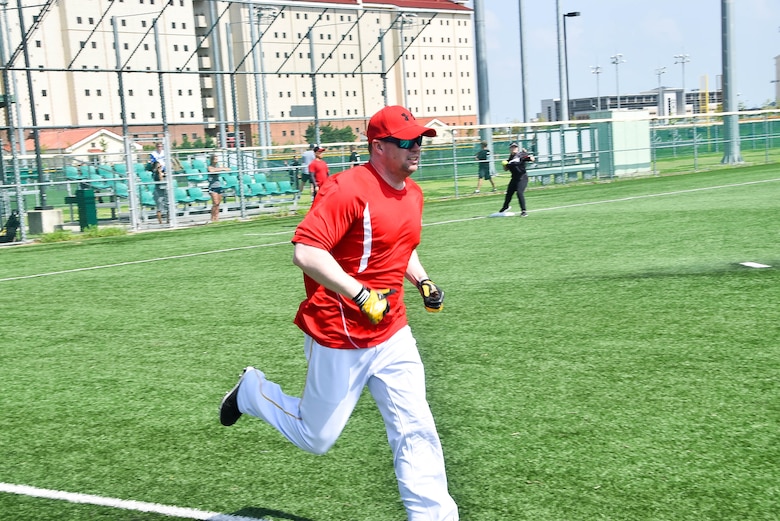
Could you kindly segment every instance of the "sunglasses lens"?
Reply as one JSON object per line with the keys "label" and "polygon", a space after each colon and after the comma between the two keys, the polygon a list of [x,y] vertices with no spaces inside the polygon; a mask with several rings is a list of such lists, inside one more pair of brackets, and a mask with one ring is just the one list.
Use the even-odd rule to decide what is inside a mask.
{"label": "sunglasses lens", "polygon": [[409,140],[398,140],[398,147],[405,149],[410,149],[416,144],[421,146],[422,144],[423,136],[419,136],[415,139]]}

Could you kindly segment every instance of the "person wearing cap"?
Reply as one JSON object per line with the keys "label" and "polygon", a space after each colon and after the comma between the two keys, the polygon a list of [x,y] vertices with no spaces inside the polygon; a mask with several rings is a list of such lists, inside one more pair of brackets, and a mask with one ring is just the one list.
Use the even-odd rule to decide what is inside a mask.
{"label": "person wearing cap", "polygon": [[294,322],[304,333],[304,350],[307,361],[307,374],[302,398],[289,396],[255,367],[247,367],[220,405],[220,422],[228,427],[245,414],[263,419],[299,448],[318,455],[327,452],[340,435],[366,386],[384,418],[400,494],[409,521],[457,521],[458,509],[448,490],[442,448],[426,395],[424,368],[408,322],[404,298],[406,280],[418,287],[427,311],[441,311],[445,293],[431,281],[416,251],[421,238],[423,195],[419,186],[410,178],[419,167],[423,137],[434,137],[437,131],[419,124],[409,110],[399,106],[387,106],[372,116],[367,129],[369,161],[329,178],[321,187],[315,203],[293,233],[293,263],[303,271],[306,297],[300,304]]}
{"label": "person wearing cap", "polygon": [[518,143],[514,142],[509,144],[510,152],[509,158],[504,166],[505,170],[509,170],[511,174],[504,201],[499,213],[503,213],[507,211],[511,208],[510,204],[513,196],[516,192],[521,208],[521,217],[527,217],[527,211],[524,193],[528,183],[528,177],[526,171],[526,163],[534,161],[534,157],[524,148],[520,151]]}
{"label": "person wearing cap", "polygon": [[312,197],[316,196],[321,186],[329,178],[329,168],[327,162],[322,159],[323,152],[327,149],[317,145],[313,150],[315,158],[308,166],[313,193],[312,191]]}

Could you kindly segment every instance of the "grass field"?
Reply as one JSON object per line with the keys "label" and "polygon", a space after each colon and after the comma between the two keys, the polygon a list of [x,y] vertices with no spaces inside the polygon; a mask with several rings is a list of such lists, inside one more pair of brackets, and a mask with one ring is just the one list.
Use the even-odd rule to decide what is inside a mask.
{"label": "grass field", "polygon": [[[529,218],[483,218],[499,208],[502,195],[486,195],[427,203],[420,254],[431,276],[448,293],[444,312],[428,315],[412,287],[407,287],[410,321],[426,365],[429,397],[444,447],[451,489],[464,521],[695,520],[780,520],[780,290],[780,174],[775,167],[750,167],[695,174],[534,189],[528,193]],[[290,237],[299,217],[268,217],[258,220],[77,242],[0,248],[0,400],[2,415],[0,450],[0,519],[58,521],[80,520],[159,521],[173,518],[118,501],[127,500],[190,509],[167,512],[174,518],[212,518],[214,512],[275,521],[398,521],[404,519],[382,421],[369,395],[364,396],[334,449],[321,458],[298,451],[262,421],[244,417],[231,429],[219,425],[216,408],[244,365],[257,365],[289,392],[300,393],[305,369],[301,334],[291,321],[303,293],[300,271],[291,264]],[[10,493],[11,484],[107,498],[106,506]],[[739,265],[746,260],[772,266],[760,270]]]}

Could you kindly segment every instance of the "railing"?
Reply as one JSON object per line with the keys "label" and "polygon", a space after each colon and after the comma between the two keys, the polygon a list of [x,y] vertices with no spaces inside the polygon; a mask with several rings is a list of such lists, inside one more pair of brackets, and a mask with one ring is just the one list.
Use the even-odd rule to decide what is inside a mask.
{"label": "railing", "polygon": [[[723,132],[722,115],[635,119],[640,122],[630,132],[643,129],[635,139],[625,140],[627,131],[615,125],[615,120],[520,124],[485,127],[447,127],[439,129],[439,137],[426,139],[422,151],[421,165],[414,177],[429,198],[460,197],[472,193],[477,181],[478,162],[475,156],[485,133],[492,139],[492,167],[498,176],[505,175],[500,162],[508,157],[508,143],[516,141],[536,155],[536,162],[527,169],[532,184],[549,185],[610,179],[614,177],[708,170],[721,166],[726,142]],[[71,201],[77,188],[90,188],[95,190],[99,223],[140,229],[159,225],[148,217],[153,210],[141,195],[151,187],[141,174],[149,152],[133,152],[129,159],[124,153],[41,154],[42,176],[33,167],[39,162],[35,155],[4,155],[0,180],[0,218],[4,223],[12,211],[21,210],[24,236],[30,232],[27,214],[32,211],[53,209],[62,213],[62,225],[67,226],[78,221],[78,210]],[[294,211],[311,203],[309,190],[299,184],[300,166],[292,166],[293,157],[299,157],[305,148],[273,146],[219,150],[191,149],[171,151],[179,163],[190,165],[196,161],[206,164],[211,154],[216,153],[241,182],[229,191],[222,215],[252,216],[270,212]],[[742,161],[748,164],[780,162],[780,111],[739,112]],[[176,198],[176,188],[205,187],[205,173],[182,169],[174,172],[169,187],[169,207],[178,209],[172,226],[186,225],[207,219],[210,202],[201,200],[188,203]],[[331,175],[349,168],[349,147],[356,143],[329,144],[324,159],[329,163]],[[296,193],[260,195],[250,188],[260,177],[265,182],[287,182]],[[359,143],[359,151],[364,161],[369,157],[365,143]],[[134,189],[139,197],[129,197]]]}

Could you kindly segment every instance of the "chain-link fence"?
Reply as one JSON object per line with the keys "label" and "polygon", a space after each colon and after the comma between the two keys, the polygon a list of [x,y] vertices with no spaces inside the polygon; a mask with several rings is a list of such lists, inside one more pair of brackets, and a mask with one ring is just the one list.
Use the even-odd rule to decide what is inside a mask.
{"label": "chain-link fence", "polygon": [[[168,136],[145,139],[136,135],[133,141],[123,137],[122,151],[94,151],[76,154],[4,155],[0,183],[0,214],[4,224],[15,211],[21,216],[20,237],[34,236],[62,228],[83,229],[87,226],[122,226],[133,230],[191,225],[208,221],[212,202],[207,193],[207,165],[213,153],[228,170],[220,173],[225,199],[220,210],[223,217],[242,217],[307,209],[312,199],[300,161],[304,147],[258,147],[215,150],[171,147]],[[501,181],[502,161],[508,157],[508,144],[514,140],[536,156],[536,162],[528,169],[531,186],[595,181],[620,177],[706,170],[721,166],[725,147],[721,115],[663,118],[617,114],[619,118],[551,124],[542,123],[489,127],[442,127],[437,138],[427,138],[423,145],[421,166],[413,178],[422,185],[427,198],[461,197],[475,193],[479,165],[476,155],[486,134],[492,144],[491,167]],[[780,122],[777,111],[740,113],[741,160],[747,164],[769,164],[780,160]],[[351,148],[355,146],[363,161],[368,159],[366,143],[330,143],[324,156],[332,175],[350,167]],[[171,175],[163,182],[155,182],[145,167],[156,141],[163,141],[169,154]],[[158,223],[154,191],[163,187],[165,191],[164,223]]]}

